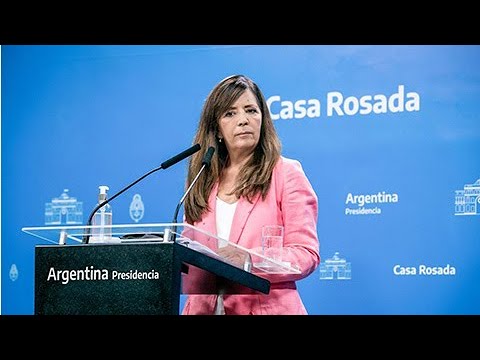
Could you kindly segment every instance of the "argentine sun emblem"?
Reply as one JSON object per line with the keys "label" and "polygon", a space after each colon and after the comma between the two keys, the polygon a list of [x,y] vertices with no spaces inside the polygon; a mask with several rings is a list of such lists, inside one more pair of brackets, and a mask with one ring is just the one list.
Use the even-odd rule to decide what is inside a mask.
{"label": "argentine sun emblem", "polygon": [[9,276],[12,281],[16,281],[18,279],[19,273],[18,275],[18,270],[16,264],[12,264],[9,272]]}
{"label": "argentine sun emblem", "polygon": [[130,204],[129,210],[130,216],[132,220],[138,223],[143,217],[144,215],[144,205],[142,201],[141,197],[138,193],[133,196],[132,202]]}

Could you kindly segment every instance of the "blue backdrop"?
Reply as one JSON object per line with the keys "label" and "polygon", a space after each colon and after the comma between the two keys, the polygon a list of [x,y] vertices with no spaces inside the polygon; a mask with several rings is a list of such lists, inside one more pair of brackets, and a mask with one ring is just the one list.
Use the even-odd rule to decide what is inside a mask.
{"label": "blue backdrop", "polygon": [[[2,46],[2,244],[2,314],[33,314],[34,246],[42,241],[22,232],[21,227],[50,225],[59,223],[84,224],[97,201],[98,185],[109,185],[111,195],[163,161],[190,146],[204,100],[217,81],[237,72],[253,77],[265,93],[283,145],[283,154],[300,160],[319,197],[318,231],[322,260],[319,269],[298,284],[309,314],[480,314],[480,46],[12,46]],[[154,174],[112,202],[115,223],[168,222],[183,193],[186,170],[186,161],[164,171]],[[136,194],[145,209],[141,219],[133,217],[129,210]]]}

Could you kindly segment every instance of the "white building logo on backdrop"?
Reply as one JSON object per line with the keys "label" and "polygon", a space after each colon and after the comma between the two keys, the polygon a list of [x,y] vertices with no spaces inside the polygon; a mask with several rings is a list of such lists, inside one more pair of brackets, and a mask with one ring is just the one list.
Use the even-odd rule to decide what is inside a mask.
{"label": "white building logo on backdrop", "polygon": [[16,281],[17,280],[19,275],[18,270],[16,264],[12,264],[9,272],[9,276],[12,281]]}
{"label": "white building logo on backdrop", "polygon": [[45,203],[45,225],[55,225],[68,224],[66,225],[83,224],[83,203],[78,201],[73,197],[69,197],[68,193],[69,189],[64,189],[63,193],[57,198],[53,198],[51,202]]}
{"label": "white building logo on backdrop", "polygon": [[455,215],[480,215],[480,178],[475,183],[471,184],[465,184],[463,190],[455,190]]}
{"label": "white building logo on backdrop", "polygon": [[396,203],[400,200],[398,194],[394,193],[389,193],[382,191],[375,194],[356,194],[348,193],[346,197],[345,203],[347,206],[345,209],[345,215],[378,215],[382,213],[381,205],[387,203]]}
{"label": "white building logo on backdrop", "polygon": [[143,217],[144,215],[144,203],[142,202],[141,195],[137,194],[135,194],[129,207],[129,213],[132,220],[138,223]]}
{"label": "white building logo on backdrop", "polygon": [[282,120],[310,118],[319,118],[324,111],[326,117],[339,116],[349,116],[391,113],[414,112],[420,111],[420,95],[416,92],[410,91],[406,93],[405,85],[398,85],[396,92],[385,94],[367,94],[360,96],[347,96],[339,91],[331,91],[326,94],[325,109],[323,109],[321,100],[316,98],[293,100],[284,99],[279,95],[270,96],[267,100],[267,104],[271,114],[272,120],[284,119]]}
{"label": "white building logo on backdrop", "polygon": [[319,267],[320,275],[320,280],[351,280],[351,263],[347,262],[345,258],[340,258],[339,252],[335,252],[333,256],[320,263]]}

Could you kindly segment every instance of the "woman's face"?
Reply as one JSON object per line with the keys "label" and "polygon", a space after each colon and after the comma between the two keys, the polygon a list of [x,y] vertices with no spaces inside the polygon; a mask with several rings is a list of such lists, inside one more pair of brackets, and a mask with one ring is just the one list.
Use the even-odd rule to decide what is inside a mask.
{"label": "woman's face", "polygon": [[262,115],[255,96],[251,90],[246,90],[219,119],[219,128],[220,132],[219,137],[224,141],[230,157],[235,156],[243,156],[252,154],[259,141],[262,119]]}

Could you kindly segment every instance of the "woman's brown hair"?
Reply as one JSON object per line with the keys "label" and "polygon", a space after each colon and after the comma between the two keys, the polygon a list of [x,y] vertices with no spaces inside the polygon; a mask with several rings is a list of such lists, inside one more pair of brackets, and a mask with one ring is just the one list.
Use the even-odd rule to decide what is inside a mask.
{"label": "woman's brown hair", "polygon": [[211,91],[204,104],[193,144],[199,143],[202,149],[190,158],[186,185],[189,186],[202,167],[203,154],[212,145],[216,150],[210,165],[199,178],[185,199],[185,218],[188,223],[193,223],[200,220],[204,212],[209,210],[208,205],[208,198],[215,183],[221,178],[223,168],[228,164],[228,153],[224,143],[218,141],[219,127],[219,119],[246,90],[251,90],[255,96],[262,115],[262,121],[259,141],[250,160],[242,167],[233,192],[238,198],[244,196],[250,201],[258,193],[265,197],[270,186],[273,169],[281,153],[281,143],[272,121],[265,97],[255,82],[243,75],[233,75],[222,80]]}

